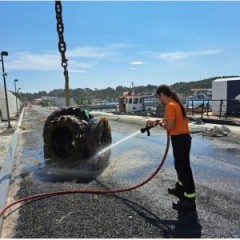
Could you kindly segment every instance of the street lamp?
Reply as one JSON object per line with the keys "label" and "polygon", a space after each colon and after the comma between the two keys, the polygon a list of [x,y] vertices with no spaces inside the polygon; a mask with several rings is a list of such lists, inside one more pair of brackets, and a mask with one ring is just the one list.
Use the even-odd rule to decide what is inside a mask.
{"label": "street lamp", "polygon": [[22,108],[22,104],[20,104],[21,102],[20,89],[22,88],[18,88],[17,91],[19,100],[20,108],[19,112],[21,112]]}
{"label": "street lamp", "polygon": [[8,52],[4,51],[2,51],[1,54],[2,71],[2,74],[4,82],[4,88],[5,92],[6,104],[7,113],[8,123],[8,127],[6,128],[10,128],[12,127],[10,123],[9,109],[8,104],[7,90],[6,85],[6,79],[5,77],[7,76],[7,72],[6,74],[4,70],[4,65],[3,56],[8,56]]}
{"label": "street lamp", "polygon": [[16,82],[18,82],[18,79],[15,79],[14,81],[15,89],[16,103],[17,116],[16,114],[17,118],[18,116],[18,107],[17,94],[16,86]]}

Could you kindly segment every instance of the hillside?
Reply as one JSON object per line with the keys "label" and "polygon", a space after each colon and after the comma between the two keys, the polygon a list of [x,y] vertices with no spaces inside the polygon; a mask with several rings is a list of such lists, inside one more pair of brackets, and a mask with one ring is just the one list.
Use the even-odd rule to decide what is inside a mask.
{"label": "hillside", "polygon": [[202,88],[211,89],[212,87],[212,83],[215,79],[220,78],[224,78],[235,77],[237,76],[225,76],[221,77],[215,77],[202,80],[197,81],[185,82],[179,82],[172,85],[171,84],[172,89],[178,93],[180,93],[184,95],[186,94],[190,94],[191,93],[191,89],[198,88]]}
{"label": "hillside", "polygon": [[183,94],[189,94],[191,93],[191,89],[198,88],[203,88],[208,89],[212,88],[212,82],[217,78],[212,78],[210,79],[206,79],[198,81],[186,82],[179,82],[172,85],[171,84],[172,90],[173,88],[175,92]]}
{"label": "hillside", "polygon": [[[80,88],[74,89],[70,89],[70,96],[74,98],[75,101],[79,104],[87,100],[90,104],[92,99],[116,99],[121,96],[123,92],[131,92],[132,90],[131,88],[119,86],[114,89],[109,87],[105,89],[95,89],[93,90],[89,88],[82,89]],[[172,85],[171,84],[172,89],[178,93],[183,95],[187,95],[191,94],[191,89],[196,88],[207,88],[212,89],[212,81],[218,78],[237,77],[235,76],[224,76],[222,77],[215,77],[202,80],[198,81],[184,82],[178,82]],[[41,98],[43,96],[49,96],[64,97],[64,89],[55,89],[49,92],[41,91],[37,93],[21,93],[21,99],[24,101],[31,101],[37,98]],[[152,85],[148,84],[147,86],[134,86],[134,92],[143,94],[147,95],[148,94],[154,94],[158,85]]]}

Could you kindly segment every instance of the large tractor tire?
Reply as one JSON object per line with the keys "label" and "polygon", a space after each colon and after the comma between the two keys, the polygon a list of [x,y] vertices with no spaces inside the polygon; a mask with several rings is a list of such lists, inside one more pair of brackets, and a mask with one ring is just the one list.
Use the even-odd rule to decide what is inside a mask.
{"label": "large tractor tire", "polygon": [[101,151],[112,143],[111,129],[107,119],[105,118],[96,119],[86,111],[79,108],[68,108],[66,109],[61,109],[54,112],[48,117],[45,123],[43,131],[44,147],[44,155],[45,159],[50,159],[57,162],[69,165],[73,163],[80,163],[81,167],[88,168],[92,170],[104,170],[108,164],[111,152],[110,148],[101,154],[98,153]]}
{"label": "large tractor tire", "polygon": [[50,114],[47,119],[44,126],[43,133],[43,138],[45,141],[45,136],[48,130],[50,122],[54,120],[54,119],[64,115],[69,115],[74,116],[80,120],[88,121],[94,117],[90,114],[86,114],[86,111],[80,108],[68,107],[70,108],[66,108],[58,109]]}
{"label": "large tractor tire", "polygon": [[111,144],[112,142],[111,129],[107,119],[103,117],[99,119],[94,119],[90,120],[86,134],[85,139],[85,144],[87,147],[91,164],[95,170],[101,170],[105,169],[108,164],[109,159],[111,154],[111,149],[107,149]]}
{"label": "large tractor tire", "polygon": [[43,130],[44,149],[44,157],[47,158],[52,158],[52,154],[48,151],[50,151],[49,146],[49,139],[45,138],[49,135],[48,133],[50,129],[51,131],[52,126],[52,122],[58,118],[66,115],[74,116],[79,120],[82,122],[86,123],[91,119],[94,117],[90,114],[86,114],[86,111],[81,109],[81,108],[70,107],[68,108],[64,108],[58,109],[51,113],[48,117],[45,123]]}
{"label": "large tractor tire", "polygon": [[81,159],[86,157],[86,150],[84,146],[84,138],[85,124],[78,119],[74,116],[68,115],[63,115],[49,122],[47,127],[47,131],[45,131],[44,142],[44,146],[45,158],[49,156],[52,160],[64,163],[70,163]]}

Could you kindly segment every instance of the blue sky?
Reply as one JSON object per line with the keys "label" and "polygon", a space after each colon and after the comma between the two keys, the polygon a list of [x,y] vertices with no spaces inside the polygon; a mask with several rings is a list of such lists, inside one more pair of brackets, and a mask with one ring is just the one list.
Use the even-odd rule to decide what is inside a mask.
{"label": "blue sky", "polygon": [[[68,59],[69,83],[71,89],[82,88],[101,89],[109,87],[115,88],[120,85],[130,87],[132,81],[136,86],[149,84],[158,85],[163,83],[170,85],[179,81],[188,82],[217,76],[240,75],[240,2],[215,1],[211,2],[202,1],[198,2],[146,1],[134,2],[122,1],[95,1],[62,1],[63,10],[64,36],[67,47],[66,55]],[[27,92],[50,91],[54,89],[63,89],[65,81],[61,64],[60,54],[58,50],[58,37],[56,29],[55,1],[0,1],[0,24],[1,28],[0,41],[0,51],[8,51],[9,56],[4,57],[5,70],[8,74],[7,79],[7,86],[9,90],[14,90],[14,79],[18,79],[17,87],[21,88],[21,92]],[[0,84],[4,84],[1,77]]]}

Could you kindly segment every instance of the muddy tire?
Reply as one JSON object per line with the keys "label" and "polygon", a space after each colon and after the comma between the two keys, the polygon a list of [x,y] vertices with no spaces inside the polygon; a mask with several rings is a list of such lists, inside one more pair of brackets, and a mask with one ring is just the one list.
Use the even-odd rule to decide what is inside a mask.
{"label": "muddy tire", "polygon": [[103,150],[107,147],[111,145],[112,142],[111,129],[107,119],[103,117],[102,118],[90,120],[87,130],[85,138],[85,144],[87,147],[90,159],[90,162],[94,170],[102,170],[106,168],[108,164],[111,153],[111,149],[109,149],[105,151],[101,154],[98,153]]}
{"label": "muddy tire", "polygon": [[88,121],[94,117],[90,114],[89,113],[89,118],[86,116],[85,111],[80,108],[70,107],[68,108],[66,108],[58,109],[51,113],[48,117],[45,123],[43,131],[43,140],[45,137],[46,133],[49,123],[55,119],[61,116],[68,115],[74,116],[80,120]]}
{"label": "muddy tire", "polygon": [[81,167],[93,170],[97,170],[99,173],[107,167],[111,153],[110,148],[101,154],[97,154],[112,143],[111,129],[107,119],[103,118],[96,119],[91,115],[78,108],[67,108],[65,109],[61,109],[54,112],[48,117],[45,123],[43,132],[44,146],[44,154],[45,160],[50,159],[57,162],[65,164],[82,166]]}
{"label": "muddy tire", "polygon": [[90,114],[89,115],[89,119],[86,115],[85,112],[86,111],[80,108],[74,107],[70,107],[68,108],[64,108],[58,109],[53,112],[48,116],[47,120],[53,120],[57,117],[59,117],[63,115],[73,115],[79,119],[87,121],[92,118],[94,117]]}
{"label": "muddy tire", "polygon": [[64,108],[55,110],[55,111],[50,114],[45,122],[43,130],[43,135],[44,145],[43,150],[44,148],[44,157],[47,158],[51,158],[51,154],[49,151],[49,140],[47,139],[46,138],[48,134],[47,134],[50,129],[52,125],[51,123],[56,119],[62,116],[69,115],[74,116],[78,119],[82,121],[82,120],[87,122],[94,117],[90,114],[89,113],[89,118],[86,116],[85,111],[80,108],[70,107],[68,108]]}
{"label": "muddy tire", "polygon": [[86,128],[84,123],[74,116],[68,115],[64,115],[59,117],[55,117],[54,120],[49,121],[46,127],[44,137],[44,150],[45,158],[51,158],[52,160],[64,163],[71,163],[71,162],[86,158],[87,152],[86,154],[86,149],[84,143],[84,132]]}

